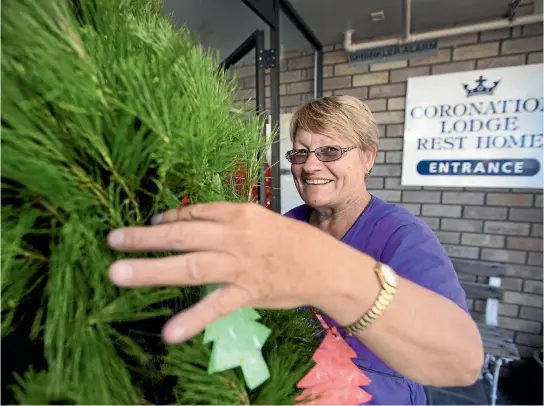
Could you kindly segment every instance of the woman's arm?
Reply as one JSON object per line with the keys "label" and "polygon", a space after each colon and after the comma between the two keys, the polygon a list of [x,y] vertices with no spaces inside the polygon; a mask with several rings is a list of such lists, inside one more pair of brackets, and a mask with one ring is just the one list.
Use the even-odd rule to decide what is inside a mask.
{"label": "woman's arm", "polygon": [[[318,307],[342,324],[348,324],[356,320],[371,307],[380,289],[374,270],[375,263],[373,259],[309,225],[282,217],[254,204],[211,203],[191,206],[161,214],[150,227],[132,227],[116,230],[108,235],[110,247],[124,252],[179,251],[186,254],[157,258],[134,258],[117,261],[110,267],[110,276],[113,282],[122,287],[155,286],[182,286],[218,283],[222,286],[194,306],[173,317],[164,328],[163,335],[168,343],[180,343],[197,334],[214,321],[243,307],[270,308],[290,308],[308,305]],[[389,307],[359,338],[397,372],[417,382],[438,386],[468,385],[476,379],[483,361],[482,346],[477,328],[467,313],[458,305],[431,290],[448,292],[439,286],[442,279],[455,276],[452,268],[448,270],[434,251],[443,250],[434,236],[429,232],[436,245],[432,249],[422,243],[423,235],[392,235],[380,259],[392,267],[401,276],[397,292]],[[416,275],[426,276],[419,280]]]}
{"label": "woman's arm", "polygon": [[[399,373],[421,384],[437,386],[468,386],[477,380],[483,364],[483,347],[478,329],[468,313],[457,303],[444,296],[448,294],[464,301],[464,296],[451,264],[434,235],[428,236],[412,233],[396,236],[397,241],[392,242],[396,249],[387,260],[382,260],[399,273],[397,292],[389,306],[368,328],[358,334],[358,338],[390,367]],[[374,269],[375,260],[346,246],[342,253],[330,254],[334,261],[334,268],[344,270],[334,275],[330,282],[338,294],[323,298],[322,309],[343,326],[354,322],[372,306],[381,288]],[[333,267],[324,260],[323,267]],[[383,254],[388,252],[387,246]]]}

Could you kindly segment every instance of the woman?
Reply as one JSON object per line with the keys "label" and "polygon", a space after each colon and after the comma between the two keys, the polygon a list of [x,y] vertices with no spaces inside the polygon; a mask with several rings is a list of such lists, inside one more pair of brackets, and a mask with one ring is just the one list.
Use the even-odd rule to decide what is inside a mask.
{"label": "woman", "polygon": [[479,333],[467,310],[464,294],[451,263],[436,237],[424,223],[402,208],[371,196],[364,185],[376,158],[378,139],[376,122],[367,106],[354,97],[336,96],[311,101],[294,115],[291,127],[293,150],[287,154],[298,191],[305,204],[281,216],[254,204],[215,203],[191,206],[157,215],[151,227],[136,227],[113,231],[109,236],[109,243],[114,249],[126,251],[150,251],[183,250],[189,254],[167,258],[123,260],[111,265],[110,278],[119,286],[194,285],[219,283],[223,286],[193,307],[174,317],[165,327],[163,334],[167,342],[181,342],[200,332],[211,322],[244,306],[260,308],[288,308],[311,305],[323,312],[329,324],[337,326],[358,355],[355,361],[373,382],[364,389],[372,395],[374,404],[425,404],[425,396],[421,385],[446,386],[470,385],[478,378],[483,361],[483,349]]}

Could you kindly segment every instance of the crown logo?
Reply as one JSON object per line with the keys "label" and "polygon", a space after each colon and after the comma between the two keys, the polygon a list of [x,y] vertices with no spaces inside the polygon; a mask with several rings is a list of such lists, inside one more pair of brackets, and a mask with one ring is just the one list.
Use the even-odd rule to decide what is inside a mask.
{"label": "crown logo", "polygon": [[492,87],[487,87],[483,84],[488,80],[481,75],[475,82],[477,83],[476,87],[471,89],[467,84],[463,84],[467,95],[467,97],[478,95],[493,95],[494,91],[499,84],[500,80],[494,81]]}

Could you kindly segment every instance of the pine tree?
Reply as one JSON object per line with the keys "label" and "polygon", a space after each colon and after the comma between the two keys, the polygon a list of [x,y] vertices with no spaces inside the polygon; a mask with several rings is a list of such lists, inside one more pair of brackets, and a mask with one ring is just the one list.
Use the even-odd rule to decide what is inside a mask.
{"label": "pine tree", "polygon": [[[239,368],[208,374],[212,345],[204,343],[203,333],[182,345],[165,346],[160,338],[161,325],[173,314],[197,302],[201,296],[201,288],[162,288],[118,289],[108,280],[107,269],[117,259],[134,255],[112,252],[104,241],[108,231],[123,226],[148,224],[152,215],[178,206],[182,197],[193,203],[217,201],[247,201],[259,177],[261,161],[269,142],[262,135],[262,119],[251,112],[232,109],[236,83],[217,70],[218,58],[202,49],[186,29],[175,30],[171,21],[162,15],[160,0],[47,0],[10,0],[2,3],[2,146],[2,269],[2,399],[4,403],[36,404],[137,404],[141,402],[208,404],[291,404],[298,393],[296,383],[310,368],[319,330],[311,313],[300,311],[260,311],[262,325],[272,330],[262,349],[271,378],[254,390],[248,389]],[[233,177],[242,165],[246,171],[245,193],[238,193]]]}
{"label": "pine tree", "polygon": [[357,405],[369,402],[373,397],[360,387],[367,386],[370,382],[369,378],[351,361],[358,356],[337,331],[336,326],[328,329],[326,336],[312,358],[317,363],[304,378],[298,383],[298,387],[306,389],[297,399],[305,404],[316,405]]}

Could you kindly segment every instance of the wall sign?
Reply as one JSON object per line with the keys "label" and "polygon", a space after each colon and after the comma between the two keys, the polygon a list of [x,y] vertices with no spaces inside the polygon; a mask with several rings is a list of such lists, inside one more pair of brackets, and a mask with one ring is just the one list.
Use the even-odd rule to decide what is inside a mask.
{"label": "wall sign", "polygon": [[420,57],[437,55],[438,49],[438,40],[425,40],[410,43],[387,46],[380,47],[356,51],[348,53],[348,61],[350,66],[358,66],[374,64]]}
{"label": "wall sign", "polygon": [[542,162],[543,146],[543,66],[539,64],[412,78],[408,80],[407,88],[402,179],[402,185],[423,186],[543,188]]}

